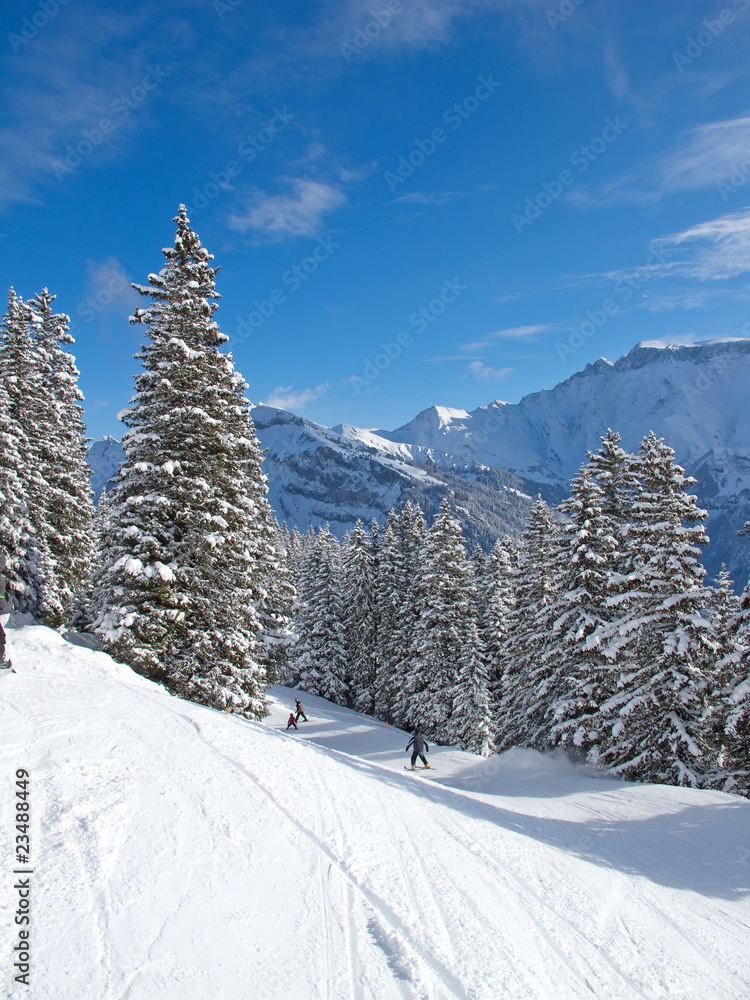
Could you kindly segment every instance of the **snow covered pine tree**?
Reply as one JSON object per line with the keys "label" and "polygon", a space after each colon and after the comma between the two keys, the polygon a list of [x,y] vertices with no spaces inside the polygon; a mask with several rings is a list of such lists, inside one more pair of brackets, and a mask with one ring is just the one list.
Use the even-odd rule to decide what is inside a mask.
{"label": "snow covered pine tree", "polygon": [[149,343],[139,353],[143,371],[136,377],[136,394],[124,418],[129,430],[124,437],[125,460],[112,493],[110,514],[102,542],[109,561],[100,574],[94,603],[104,608],[95,626],[111,653],[164,684],[179,696],[223,709],[231,703],[232,711],[255,719],[267,713],[264,695],[266,677],[256,604],[261,595],[265,569],[261,561],[268,542],[267,512],[262,509],[265,485],[259,482],[261,457],[242,378],[235,370],[230,356],[217,350],[227,339],[214,320],[216,270],[180,205],[174,246],[163,250],[167,262],[161,273],[149,275],[149,287],[135,286],[154,302],[131,319],[146,326]]}

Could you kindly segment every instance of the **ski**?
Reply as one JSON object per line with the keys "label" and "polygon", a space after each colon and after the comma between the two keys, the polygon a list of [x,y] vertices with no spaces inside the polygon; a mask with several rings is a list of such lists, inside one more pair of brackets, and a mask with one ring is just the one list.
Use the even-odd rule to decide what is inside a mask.
{"label": "ski", "polygon": [[414,770],[434,770],[435,768],[431,765],[428,767],[421,766],[413,768],[407,765],[404,765],[404,769],[409,771]]}

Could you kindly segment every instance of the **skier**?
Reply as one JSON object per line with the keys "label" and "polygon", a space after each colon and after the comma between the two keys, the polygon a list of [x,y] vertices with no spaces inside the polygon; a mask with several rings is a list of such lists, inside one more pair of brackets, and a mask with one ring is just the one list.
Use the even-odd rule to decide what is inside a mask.
{"label": "skier", "polygon": [[296,709],[296,721],[299,721],[301,715],[303,720],[308,722],[308,720],[304,712],[303,707],[299,699],[295,699]]}
{"label": "skier", "polygon": [[287,723],[287,731],[291,727],[295,727],[295,731],[298,728],[296,722],[294,712],[291,712]]}
{"label": "skier", "polygon": [[3,553],[0,557],[0,667],[5,668],[11,668],[11,661],[5,659],[6,639],[6,634],[4,630],[4,626],[7,622],[11,608],[10,601],[8,600],[6,591],[7,583],[5,573],[8,567],[7,556]]}
{"label": "skier", "polygon": [[415,763],[418,756],[422,761],[426,770],[430,767],[424,754],[429,752],[429,747],[421,732],[419,725],[413,735],[406,748],[407,752],[413,744],[413,751],[411,757],[411,764],[410,769],[415,769]]}

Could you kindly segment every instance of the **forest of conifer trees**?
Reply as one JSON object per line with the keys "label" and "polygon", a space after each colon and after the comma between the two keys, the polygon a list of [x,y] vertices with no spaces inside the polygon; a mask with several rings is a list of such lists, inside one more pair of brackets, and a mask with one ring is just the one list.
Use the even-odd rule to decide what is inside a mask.
{"label": "forest of conifer trees", "polygon": [[558,751],[621,778],[714,788],[750,796],[750,583],[738,599],[725,572],[709,585],[700,561],[706,520],[671,447],[650,433],[635,454],[627,453],[610,429],[570,483],[570,496],[554,511],[539,497],[520,540],[499,539],[490,552],[466,553],[461,526],[447,498],[430,526],[411,503],[366,527],[360,523],[340,543],[327,527],[302,534],[277,524],[267,499],[267,485],[243,379],[221,347],[227,340],[216,322],[215,269],[181,206],[173,248],[166,248],[164,268],[137,290],[150,302],[131,319],[146,329],[135,393],[125,414],[124,461],[111,491],[94,508],[79,392],[67,315],[52,312],[54,297],[45,289],[26,303],[11,289],[0,342],[0,549],[7,557],[8,593],[14,612],[55,627],[94,634],[110,654],[184,698],[258,719],[266,713],[266,690],[277,680],[409,729],[419,724],[430,738],[484,756],[516,746]]}

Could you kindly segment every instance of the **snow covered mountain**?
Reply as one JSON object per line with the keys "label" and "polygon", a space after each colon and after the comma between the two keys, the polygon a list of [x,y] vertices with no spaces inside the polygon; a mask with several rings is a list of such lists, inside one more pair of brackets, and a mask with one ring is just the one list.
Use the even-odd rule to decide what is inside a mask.
{"label": "snow covered mountain", "polygon": [[[263,405],[255,406],[253,415],[262,445],[268,450],[265,469],[269,477],[271,503],[280,519],[304,532],[309,526],[328,522],[340,536],[359,518],[366,522],[411,498],[430,513],[449,492],[470,540],[489,543],[502,534],[517,534],[538,491],[552,504],[564,497],[570,478],[609,426],[620,432],[625,448],[635,451],[644,435],[652,429],[676,450],[678,460],[697,480],[696,493],[711,515],[707,526],[712,540],[704,560],[712,578],[725,561],[740,586],[746,580],[746,546],[735,534],[750,516],[750,409],[746,403],[750,378],[750,340],[724,340],[688,346],[642,343],[614,363],[603,358],[551,389],[528,395],[515,405],[496,401],[471,412],[435,405],[395,431],[370,431],[343,424],[330,429],[288,412]],[[94,444],[89,461],[103,479],[115,473],[117,462],[113,438]]]}
{"label": "snow covered mountain", "polygon": [[565,488],[589,450],[596,450],[607,427],[619,431],[625,449],[635,452],[643,436],[651,429],[675,450],[678,461],[697,479],[696,492],[702,505],[709,510],[708,532],[712,539],[704,560],[711,576],[715,576],[724,561],[739,584],[744,584],[747,572],[746,544],[738,541],[736,532],[750,516],[750,408],[747,401],[750,384],[750,340],[739,339],[680,346],[644,341],[614,363],[603,358],[549,390],[525,396],[517,405],[496,401],[470,413],[438,407],[421,412],[413,421],[392,432],[377,432],[392,442],[415,446],[434,455],[447,452],[455,459],[506,469],[523,478]]}
{"label": "snow covered mountain", "polygon": [[[0,756],[6,781],[1,804],[3,827],[16,836],[10,814],[18,767],[30,772],[24,804],[30,804],[31,874],[12,875],[0,902],[0,949],[6,957],[5,995],[69,1000],[218,998],[396,1000],[615,1000],[743,1000],[750,995],[750,864],[750,802],[718,792],[620,782],[593,777],[570,764],[523,749],[485,760],[447,747],[431,747],[431,772],[404,772],[406,734],[375,720],[302,693],[309,722],[287,733],[284,726],[295,692],[276,687],[271,715],[260,724],[178,699],[106,655],[69,644],[55,631],[39,626],[9,631],[9,651],[17,671],[0,677]],[[30,894],[30,936],[21,939],[13,914],[26,905]],[[13,981],[15,961],[30,966],[28,986]]]}

